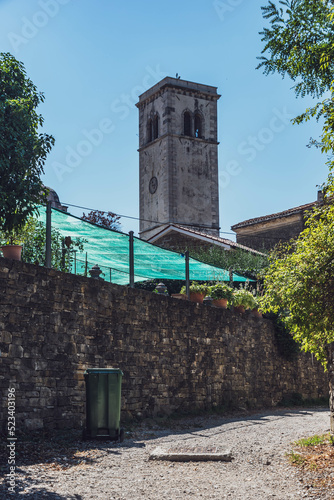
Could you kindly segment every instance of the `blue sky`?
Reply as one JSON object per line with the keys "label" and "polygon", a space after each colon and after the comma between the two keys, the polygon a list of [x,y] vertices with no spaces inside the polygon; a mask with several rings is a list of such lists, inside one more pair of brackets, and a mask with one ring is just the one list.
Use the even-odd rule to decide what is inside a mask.
{"label": "blue sky", "polygon": [[[45,95],[45,103],[38,108],[45,120],[43,130],[55,137],[56,143],[46,163],[44,183],[57,191],[62,202],[138,217],[138,113],[135,105],[139,94],[166,76],[181,75],[182,79],[216,86],[222,96],[218,103],[220,221],[222,236],[229,237],[231,225],[246,219],[276,212],[316,200],[317,187],[327,178],[326,158],[318,151],[306,147],[310,137],[318,138],[321,127],[313,121],[303,125],[291,125],[289,120],[313,103],[310,99],[295,99],[290,80],[275,76],[265,77],[256,67],[262,47],[259,33],[264,25],[260,8],[267,0],[191,0],[161,2],[149,0],[123,2],[113,0],[0,0],[0,52],[10,52],[25,65],[28,76]],[[123,231],[138,230],[138,221],[122,218]],[[71,209],[72,214],[81,215],[82,210]]]}

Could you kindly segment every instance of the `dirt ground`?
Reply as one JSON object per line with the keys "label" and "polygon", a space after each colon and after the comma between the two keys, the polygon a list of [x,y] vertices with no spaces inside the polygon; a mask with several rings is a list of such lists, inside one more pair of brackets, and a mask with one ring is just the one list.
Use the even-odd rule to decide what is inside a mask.
{"label": "dirt ground", "polygon": [[[33,435],[19,439],[16,443],[15,484],[14,493],[10,495],[7,457],[9,452],[4,441],[1,453],[1,469],[0,498],[68,500],[169,500],[186,499],[281,500],[309,498],[323,500],[334,499],[331,482],[315,481],[311,473],[326,474],[317,467],[308,469],[291,464],[288,456],[298,439],[316,434],[326,434],[329,430],[329,410],[323,408],[269,410],[256,413],[226,417],[210,415],[176,420],[147,420],[126,429],[125,441],[121,443],[98,441],[82,441],[79,432],[57,433],[51,436]],[[232,455],[231,462],[175,462],[150,460],[150,454],[157,446],[166,449],[192,448],[230,450]],[[334,468],[328,472],[334,478]]]}

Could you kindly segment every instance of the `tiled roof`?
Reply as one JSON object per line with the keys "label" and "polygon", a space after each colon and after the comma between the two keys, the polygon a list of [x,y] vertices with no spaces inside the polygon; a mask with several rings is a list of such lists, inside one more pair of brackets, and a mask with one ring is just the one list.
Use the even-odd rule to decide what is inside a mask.
{"label": "tiled roof", "polygon": [[313,208],[317,202],[312,202],[307,204],[303,205],[280,212],[243,221],[232,226],[231,225],[231,229],[234,230],[244,227],[276,219],[287,217],[295,214],[302,213],[307,210]]}
{"label": "tiled roof", "polygon": [[248,247],[235,242],[229,239],[223,238],[202,232],[195,230],[195,229],[176,224],[170,224],[163,229],[147,241],[154,240],[168,230],[170,231],[174,229],[181,230],[184,235],[185,231],[191,237],[199,238],[204,239],[208,241],[212,241],[212,243],[216,243],[244,250],[253,253],[253,254],[264,255],[263,253]]}

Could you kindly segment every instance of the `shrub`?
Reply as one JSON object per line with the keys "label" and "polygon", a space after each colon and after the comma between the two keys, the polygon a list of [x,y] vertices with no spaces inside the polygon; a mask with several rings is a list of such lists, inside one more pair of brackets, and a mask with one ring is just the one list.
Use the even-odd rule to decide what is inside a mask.
{"label": "shrub", "polygon": [[232,297],[232,294],[233,290],[228,285],[220,283],[217,284],[209,287],[209,295],[215,300],[224,299],[228,299],[226,300],[231,301]]}
{"label": "shrub", "polygon": [[242,306],[246,309],[256,309],[258,304],[253,294],[249,291],[245,289],[240,289],[233,292],[233,296],[232,303],[235,306]]}
{"label": "shrub", "polygon": [[[206,295],[208,295],[210,287],[206,283],[200,284],[196,282],[192,282],[190,285],[190,292],[196,293],[200,293]],[[186,294],[186,286],[183,286],[181,289],[180,293],[182,294]]]}

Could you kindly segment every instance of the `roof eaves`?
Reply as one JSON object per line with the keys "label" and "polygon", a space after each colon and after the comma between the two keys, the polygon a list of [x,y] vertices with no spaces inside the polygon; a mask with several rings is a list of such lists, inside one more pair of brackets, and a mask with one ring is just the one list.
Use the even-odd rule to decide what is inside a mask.
{"label": "roof eaves", "polygon": [[313,202],[297,207],[280,212],[243,221],[231,226],[232,231],[233,230],[257,224],[259,223],[286,217],[296,214],[304,212],[306,210],[311,208],[316,205],[317,202]]}

